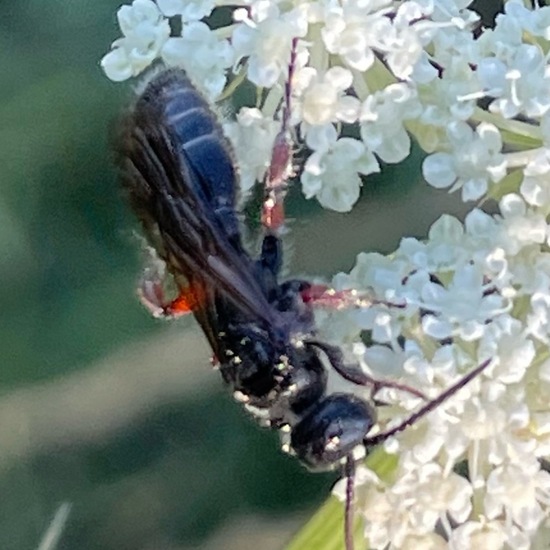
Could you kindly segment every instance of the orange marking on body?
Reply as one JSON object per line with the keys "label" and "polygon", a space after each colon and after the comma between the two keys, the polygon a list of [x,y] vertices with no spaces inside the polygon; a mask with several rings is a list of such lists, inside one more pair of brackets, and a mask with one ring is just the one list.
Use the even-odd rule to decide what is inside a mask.
{"label": "orange marking on body", "polygon": [[199,309],[206,299],[206,293],[204,287],[199,284],[195,284],[180,289],[180,293],[171,303],[164,307],[164,311],[166,315],[175,316],[179,316],[187,314]]}

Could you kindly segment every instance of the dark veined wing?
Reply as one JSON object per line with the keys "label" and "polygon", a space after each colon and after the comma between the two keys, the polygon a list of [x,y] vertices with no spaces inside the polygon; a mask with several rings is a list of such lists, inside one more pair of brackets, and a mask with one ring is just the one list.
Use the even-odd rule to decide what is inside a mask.
{"label": "dark veined wing", "polygon": [[131,204],[140,218],[153,245],[177,278],[183,274],[191,287],[200,287],[205,306],[194,312],[213,347],[217,335],[210,333],[219,329],[216,319],[216,304],[221,298],[230,300],[238,310],[256,320],[269,324],[273,321],[269,304],[255,273],[254,263],[242,247],[237,216],[234,209],[237,179],[230,146],[210,108],[182,70],[170,69],[159,74],[147,85],[124,124],[120,148],[123,182],[128,191]]}

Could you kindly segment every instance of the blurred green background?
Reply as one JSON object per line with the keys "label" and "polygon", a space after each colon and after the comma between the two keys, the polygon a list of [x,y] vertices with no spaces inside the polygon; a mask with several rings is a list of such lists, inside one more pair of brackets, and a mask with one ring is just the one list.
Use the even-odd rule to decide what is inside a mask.
{"label": "blurred green background", "polygon": [[[209,371],[209,350],[191,318],[172,324],[152,320],[135,300],[134,288],[140,269],[134,219],[122,200],[113,169],[109,140],[117,114],[130,97],[131,84],[113,84],[104,77],[97,63],[118,34],[115,15],[119,2],[107,0],[3,0],[0,36],[3,68],[0,84],[0,219],[2,224],[0,234],[0,549],[9,550],[37,549],[42,539],[60,503],[71,503],[71,511],[56,549],[147,550],[280,548],[329,492],[335,475],[311,474],[280,452],[277,435],[258,429],[232,401],[216,373]],[[414,154],[404,165],[388,168],[383,176],[370,178],[352,215],[330,214],[300,196],[297,188],[291,195],[290,274],[330,275],[352,266],[355,255],[362,250],[392,251],[403,234],[422,236],[441,211],[458,212],[458,200],[418,184],[420,157]]]}

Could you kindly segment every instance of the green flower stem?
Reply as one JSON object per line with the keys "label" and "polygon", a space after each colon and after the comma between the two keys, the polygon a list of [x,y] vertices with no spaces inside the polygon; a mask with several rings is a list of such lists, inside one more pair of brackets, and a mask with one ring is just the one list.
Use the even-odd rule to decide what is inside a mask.
{"label": "green flower stem", "polygon": [[290,544],[287,546],[287,550],[342,550],[344,543],[344,524],[343,503],[339,501],[336,497],[331,496],[300,531]]}
{"label": "green flower stem", "polygon": [[[298,533],[285,550],[344,550],[344,503],[332,495]],[[379,476],[382,481],[389,479],[397,466],[398,459],[397,455],[389,455],[380,447],[372,452],[364,463]],[[359,514],[355,514],[354,521],[354,537],[356,541],[362,540],[363,521]],[[362,550],[366,550],[367,546],[361,545]]]}
{"label": "green flower stem", "polygon": [[542,146],[542,133],[539,127],[531,124],[515,120],[505,119],[499,115],[494,114],[477,107],[471,119],[476,122],[488,122],[499,128],[501,132],[503,140],[506,144],[522,149],[530,149]]}
{"label": "green flower stem", "polygon": [[218,103],[222,102],[226,100],[232,96],[237,88],[244,82],[246,75],[246,71],[241,68],[239,72],[231,81],[225,88],[220,96],[217,100]]}

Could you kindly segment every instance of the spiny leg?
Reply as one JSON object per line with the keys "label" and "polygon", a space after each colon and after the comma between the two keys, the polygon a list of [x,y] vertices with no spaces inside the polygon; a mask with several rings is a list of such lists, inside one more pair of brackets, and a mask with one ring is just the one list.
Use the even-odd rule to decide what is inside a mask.
{"label": "spiny leg", "polygon": [[373,297],[371,292],[353,289],[335,290],[328,285],[320,284],[311,284],[308,288],[304,289],[301,293],[302,300],[313,305],[326,308],[330,310],[337,310],[346,309],[351,307],[366,308],[375,305],[382,305],[391,308],[403,309],[407,306],[405,302],[397,303],[378,299]]}
{"label": "spiny leg", "polygon": [[371,386],[373,397],[381,388],[390,388],[402,391],[410,394],[423,400],[427,401],[426,395],[421,391],[404,384],[389,380],[377,379],[368,375],[362,370],[358,364],[347,364],[344,359],[342,352],[338,347],[315,340],[307,340],[307,344],[314,346],[322,351],[325,355],[334,369],[345,379],[353,383],[364,386]]}
{"label": "spiny leg", "polygon": [[381,443],[412,425],[443,403],[476,377],[492,362],[491,357],[479,365],[474,369],[465,375],[454,384],[441,393],[439,396],[422,406],[419,410],[412,414],[396,426],[371,437],[365,437],[363,442],[366,447],[372,447]]}
{"label": "spiny leg", "polygon": [[166,298],[163,285],[161,281],[150,280],[144,279],[138,287],[137,292],[139,298],[142,304],[154,318],[176,318],[190,313],[200,306],[201,300],[201,290],[188,288],[180,289],[178,294],[175,299],[169,300]]}
{"label": "spiny leg", "polygon": [[[370,296],[368,292],[361,292],[354,289],[349,289],[337,291],[326,285],[318,284],[311,284],[299,292],[305,304],[333,309],[346,309],[352,307],[365,308],[375,305],[382,305],[389,307],[402,309],[406,307],[406,303],[395,303],[377,299]],[[384,387],[391,388],[406,392],[425,400],[426,396],[420,391],[407,385],[393,381],[377,379],[368,375],[356,364],[346,364],[339,348],[318,341],[310,341],[309,343],[322,349],[334,368],[343,378],[356,384],[372,386],[372,393],[373,401],[376,393]]]}
{"label": "spiny leg", "polygon": [[[165,262],[154,253],[148,249],[149,258],[137,288],[137,294],[142,304],[154,318],[176,318],[190,313],[201,305],[204,299],[205,294],[204,290],[200,285],[184,286],[178,284],[167,270]],[[169,295],[176,297],[170,299]]]}
{"label": "spiny leg", "polygon": [[287,189],[286,182],[292,171],[293,153],[289,126],[292,104],[292,81],[296,66],[298,38],[293,38],[291,48],[288,72],[285,84],[284,101],[281,124],[281,129],[277,135],[274,142],[270,164],[265,182],[265,195],[262,213],[262,225],[271,232],[278,233],[284,224],[284,200]]}

